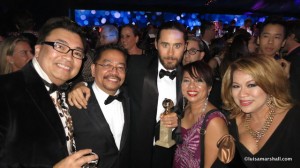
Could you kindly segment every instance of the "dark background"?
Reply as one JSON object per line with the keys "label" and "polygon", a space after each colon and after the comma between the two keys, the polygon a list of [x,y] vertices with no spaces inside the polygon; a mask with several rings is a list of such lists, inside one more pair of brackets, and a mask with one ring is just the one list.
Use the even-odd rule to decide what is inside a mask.
{"label": "dark background", "polygon": [[43,24],[48,18],[56,16],[73,16],[73,9],[81,9],[122,10],[136,10],[159,11],[182,12],[212,13],[225,14],[252,14],[275,15],[300,17],[300,0],[1,0],[0,7],[1,20],[5,20],[1,24],[9,23],[10,16],[11,16],[17,11],[27,9],[32,13],[38,25]]}

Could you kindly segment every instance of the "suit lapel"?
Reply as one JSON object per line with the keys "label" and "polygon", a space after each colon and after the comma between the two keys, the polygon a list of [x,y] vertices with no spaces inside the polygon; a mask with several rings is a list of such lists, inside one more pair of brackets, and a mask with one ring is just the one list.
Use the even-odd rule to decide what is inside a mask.
{"label": "suit lapel", "polygon": [[[158,72],[158,59],[156,58],[157,59],[153,59],[152,63],[149,66],[144,79],[143,90],[142,111],[147,113],[143,113],[144,117],[148,118],[149,116],[152,120],[153,117],[154,119],[156,118],[156,114],[158,98],[157,78]],[[153,121],[156,122],[156,120]]]}
{"label": "suit lapel", "polygon": [[88,113],[90,120],[93,124],[99,131],[99,132],[103,133],[108,140],[108,141],[112,143],[112,146],[114,146],[117,148],[111,131],[109,126],[104,116],[99,104],[91,87],[90,86],[91,91],[91,95],[90,99],[88,103],[87,110],[88,108]]}
{"label": "suit lapel", "polygon": [[129,99],[127,95],[125,93],[124,95],[125,99],[122,102],[124,114],[124,126],[122,131],[122,135],[120,145],[120,150],[121,152],[123,148],[126,143],[126,142],[128,139],[130,118],[130,112],[129,103]]}
{"label": "suit lapel", "polygon": [[179,65],[176,70],[177,71],[176,78],[176,87],[177,97],[177,101],[176,106],[180,109],[182,108],[183,104],[183,98],[181,89],[182,75],[183,77],[182,71],[182,67]]}
{"label": "suit lapel", "polygon": [[42,80],[33,67],[32,63],[29,63],[21,70],[24,71],[24,76],[26,85],[26,89],[28,93],[28,94],[39,110],[43,114],[57,134],[57,135],[63,144],[67,143],[66,142],[66,137],[63,126],[59,117],[58,113],[52,100],[46,89]]}

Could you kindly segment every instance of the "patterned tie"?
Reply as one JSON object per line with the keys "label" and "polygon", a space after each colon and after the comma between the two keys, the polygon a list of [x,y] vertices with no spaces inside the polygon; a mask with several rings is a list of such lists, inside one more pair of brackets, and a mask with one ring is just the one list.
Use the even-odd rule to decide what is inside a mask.
{"label": "patterned tie", "polygon": [[66,134],[66,140],[70,148],[68,148],[70,154],[74,153],[76,151],[76,147],[74,138],[73,133],[74,132],[72,119],[70,114],[69,112],[69,108],[66,101],[66,91],[70,88],[70,84],[66,83],[60,86],[58,86],[52,83],[52,84],[44,80],[43,79],[44,84],[48,87],[49,87],[49,91],[48,92],[52,98],[51,94],[55,92],[56,90],[57,100],[53,99],[55,105],[58,111],[59,116],[60,116],[63,123]]}

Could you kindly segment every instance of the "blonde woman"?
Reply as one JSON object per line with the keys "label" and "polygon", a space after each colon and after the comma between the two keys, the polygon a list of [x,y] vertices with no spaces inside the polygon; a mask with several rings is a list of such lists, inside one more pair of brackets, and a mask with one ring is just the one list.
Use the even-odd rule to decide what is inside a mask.
{"label": "blonde woman", "polygon": [[230,127],[230,132],[236,140],[236,148],[241,160],[247,167],[252,168],[280,167],[291,168],[300,167],[299,156],[300,158],[300,146],[299,142],[300,136],[299,132],[300,126],[299,120],[300,118],[300,111],[299,107],[293,105],[289,91],[289,85],[288,80],[281,66],[272,57],[257,56],[242,58],[232,63],[228,68],[223,78],[222,89],[222,97],[225,108],[230,111],[232,119]]}
{"label": "blonde woman", "polygon": [[11,37],[7,38],[1,43],[0,48],[0,74],[7,74],[13,72],[14,72],[20,69],[28,62],[33,58],[33,51],[31,47],[30,46],[29,40],[24,37],[18,36],[20,37]]}

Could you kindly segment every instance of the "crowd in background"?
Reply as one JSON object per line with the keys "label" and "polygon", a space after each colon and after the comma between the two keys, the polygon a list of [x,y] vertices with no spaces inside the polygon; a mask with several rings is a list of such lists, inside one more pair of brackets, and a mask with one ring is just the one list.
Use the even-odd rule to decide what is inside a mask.
{"label": "crowd in background", "polygon": [[[235,26],[235,20],[231,21],[229,25],[225,25],[220,22],[202,21],[200,27],[196,27],[192,30],[169,27],[162,29],[158,26],[149,24],[146,28],[140,28],[132,24],[118,26],[111,24],[107,24],[97,27],[81,27],[85,31],[87,46],[85,50],[85,58],[79,73],[71,82],[76,83],[84,81],[89,83],[95,80],[93,67],[98,58],[96,54],[101,54],[100,48],[109,44],[115,44],[121,47],[120,51],[125,50],[127,54],[126,71],[126,78],[122,75],[122,84],[127,85],[131,106],[135,113],[131,114],[134,118],[137,110],[142,108],[144,97],[139,92],[135,92],[137,88],[141,88],[143,84],[133,81],[144,81],[145,67],[149,66],[152,59],[157,58],[163,63],[155,66],[159,67],[169,65],[164,63],[164,59],[179,59],[176,65],[169,68],[165,67],[166,71],[183,67],[181,77],[174,77],[182,80],[180,85],[183,97],[182,114],[177,116],[181,123],[177,124],[172,123],[171,128],[181,129],[182,142],[175,147],[171,160],[174,167],[199,167],[200,162],[204,162],[204,167],[209,167],[216,164],[218,148],[214,145],[222,136],[229,133],[235,138],[237,151],[233,162],[226,166],[239,167],[243,162],[244,167],[273,167],[280,166],[294,167],[298,164],[299,154],[299,145],[295,145],[299,137],[292,129],[300,128],[297,123],[300,99],[300,20],[287,21],[278,16],[270,17],[263,23],[253,23],[251,19],[245,20],[245,24],[240,27]],[[15,31],[0,30],[0,75],[8,74],[19,70],[34,58],[39,29],[35,27],[33,18],[30,13],[26,12],[18,15],[14,19]],[[201,137],[196,136],[198,127],[202,127],[204,122],[211,123],[207,128],[207,137],[211,138],[211,143],[205,141],[205,145],[210,152],[200,153],[201,147],[191,151],[199,153],[190,156],[188,150],[195,136],[198,143]],[[165,30],[172,34],[172,30],[178,33],[185,32],[187,36],[181,39],[182,43],[174,44],[175,51],[164,51],[170,56],[166,58],[162,57],[164,50],[170,44],[158,41],[167,37]],[[265,162],[261,161],[253,162],[242,161],[246,157],[273,157],[271,156],[293,157],[293,162]],[[216,109],[206,121],[202,118],[206,113]],[[74,101],[69,104],[82,108],[82,104]],[[112,71],[122,71],[121,68],[113,66]],[[175,98],[179,89],[173,88]],[[130,121],[138,125],[144,121]],[[157,116],[153,120],[158,121],[162,119]],[[170,55],[178,54],[178,58],[174,58]],[[202,161],[200,159],[202,154],[206,158]],[[153,143],[153,138],[149,137],[149,142]],[[254,104],[254,107],[249,107],[249,104]],[[276,142],[282,140],[284,144]],[[197,94],[201,94],[196,100]],[[161,108],[159,104],[156,108]]]}

